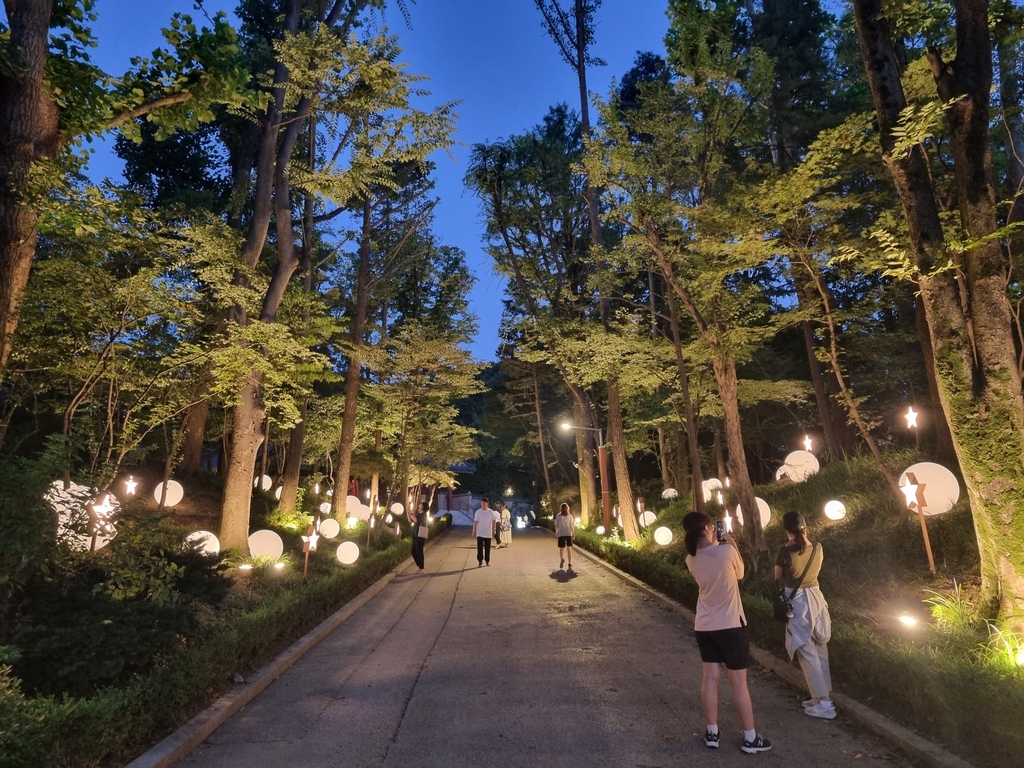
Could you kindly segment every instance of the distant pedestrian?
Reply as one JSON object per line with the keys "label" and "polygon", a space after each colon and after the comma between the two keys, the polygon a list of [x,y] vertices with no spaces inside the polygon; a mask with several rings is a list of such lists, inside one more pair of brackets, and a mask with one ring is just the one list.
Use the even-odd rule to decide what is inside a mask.
{"label": "distant pedestrian", "polygon": [[568,558],[568,569],[572,571],[572,551],[575,534],[575,522],[570,512],[570,506],[566,503],[561,503],[559,512],[555,517],[555,532],[557,537],[560,557],[560,568],[564,567],[566,558]]}
{"label": "distant pedestrian", "polygon": [[491,544],[491,539],[494,535],[497,522],[495,512],[489,508],[489,501],[486,497],[481,500],[481,507],[475,512],[472,535],[476,537],[478,566],[481,567],[485,562],[489,567]]}
{"label": "distant pedestrian", "polygon": [[707,724],[704,740],[706,747],[719,747],[718,696],[721,663],[725,664],[735,706],[744,731],[741,748],[746,754],[771,750],[771,742],[756,732],[752,703],[748,687],[746,670],[749,665],[749,643],[738,583],[744,574],[744,565],[735,542],[730,534],[723,531],[721,541],[716,541],[716,530],[707,514],[691,512],[684,517],[685,543],[688,554],[686,562],[699,587],[695,624],[695,633],[703,665],[702,702]]}
{"label": "distant pedestrian", "polygon": [[510,511],[506,503],[502,503],[500,514],[500,522],[499,527],[501,532],[502,542],[501,547],[506,548],[511,544],[512,538],[512,519]]}
{"label": "distant pedestrian", "polygon": [[786,593],[792,605],[792,617],[787,621],[785,643],[790,659],[797,657],[812,697],[803,702],[805,714],[816,718],[835,719],[837,712],[831,696],[831,683],[827,643],[831,636],[831,621],[827,604],[817,582],[823,561],[823,551],[820,543],[814,543],[808,538],[805,520],[799,512],[791,511],[783,515],[783,525],[790,541],[779,550],[775,563],[774,576]]}
{"label": "distant pedestrian", "polygon": [[427,502],[420,502],[413,523],[412,556],[418,568],[418,573],[421,574],[425,573],[424,566],[424,548],[429,528],[428,517],[429,508]]}

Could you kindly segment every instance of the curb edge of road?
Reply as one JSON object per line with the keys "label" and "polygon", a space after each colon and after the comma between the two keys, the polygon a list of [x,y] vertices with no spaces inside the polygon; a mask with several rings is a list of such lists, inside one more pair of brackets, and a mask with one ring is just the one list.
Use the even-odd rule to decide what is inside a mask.
{"label": "curb edge of road", "polygon": [[[915,759],[932,768],[976,768],[972,764],[846,695],[834,692],[833,699],[850,719]],[[696,615],[683,605],[581,547],[573,547],[589,560],[600,565],[624,581],[648,596],[661,606],[677,613],[692,622]],[[785,682],[805,692],[807,688],[801,671],[770,652],[751,644],[750,651],[756,663],[774,674]]]}
{"label": "curb edge of road", "polygon": [[[303,656],[377,595],[414,561],[409,557],[364,590],[262,667],[250,677],[248,682],[237,686],[127,765],[126,768],[168,768],[188,755],[216,730],[266,688]],[[431,545],[451,530],[450,525],[444,532],[430,540]]]}

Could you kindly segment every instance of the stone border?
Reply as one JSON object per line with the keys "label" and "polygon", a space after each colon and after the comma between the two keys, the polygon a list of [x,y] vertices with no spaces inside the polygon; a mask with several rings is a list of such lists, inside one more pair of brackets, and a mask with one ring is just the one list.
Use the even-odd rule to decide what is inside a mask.
{"label": "stone border", "polygon": [[[128,764],[126,768],[167,768],[188,755],[216,730],[266,688],[304,655],[377,595],[413,562],[410,556],[322,622],[251,676],[248,682],[237,686],[167,737]],[[431,540],[431,546],[451,530],[451,526]]]}
{"label": "stone border", "polygon": [[[948,751],[844,694],[834,693],[833,698],[844,714],[852,720],[910,756],[932,768],[975,768],[972,764]],[[683,605],[623,571],[582,547],[574,546],[575,550],[645,594],[666,609],[673,611],[692,622],[696,615]],[[767,650],[751,645],[750,652],[757,664],[773,673],[787,683],[805,692],[807,688],[802,672]]]}

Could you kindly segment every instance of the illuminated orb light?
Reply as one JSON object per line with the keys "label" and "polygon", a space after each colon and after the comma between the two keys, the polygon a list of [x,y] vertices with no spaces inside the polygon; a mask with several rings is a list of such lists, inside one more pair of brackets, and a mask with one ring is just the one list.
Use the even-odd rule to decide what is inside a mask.
{"label": "illuminated orb light", "polygon": [[391,513],[395,515],[401,515],[404,513],[405,509],[402,503],[398,502],[393,502],[389,508]]}
{"label": "illuminated orb light", "polygon": [[[171,480],[167,484],[166,498],[163,504],[167,507],[173,507],[182,501],[184,494],[183,487],[177,481]],[[153,495],[156,502],[159,504],[163,493],[164,484],[161,482],[155,487]]]}
{"label": "illuminated orb light", "polygon": [[389,526],[394,522],[394,519],[390,513],[388,513],[384,519],[384,523]]}
{"label": "illuminated orb light", "polygon": [[792,481],[798,483],[802,482],[819,471],[821,465],[815,455],[806,450],[796,450],[787,455],[782,466],[776,473],[776,480],[781,479],[782,474],[789,477]]}
{"label": "illuminated orb light", "polygon": [[283,486],[278,486],[275,490],[274,495],[277,500],[280,500],[282,495],[283,490]]}
{"label": "illuminated orb light", "polygon": [[[771,509],[766,501],[759,497],[755,497],[759,513],[762,528],[765,528],[771,520]],[[743,523],[743,515],[741,505],[737,505],[736,510],[736,517],[741,526]]]}
{"label": "illuminated orb light", "polygon": [[187,542],[194,545],[202,552],[209,555],[217,555],[220,551],[220,542],[216,535],[211,532],[203,530],[199,530],[189,534],[186,538]]}
{"label": "illuminated orb light", "polygon": [[721,490],[723,486],[722,482],[716,478],[710,478],[702,482],[702,490],[705,503],[706,502],[710,502],[714,497],[714,493]]}
{"label": "illuminated orb light", "polygon": [[640,514],[638,521],[642,527],[648,527],[656,522],[657,517],[654,512],[647,510]]}
{"label": "illuminated orb light", "polygon": [[331,502],[322,502],[318,508],[321,514],[329,514],[331,511]]}
{"label": "illuminated orb light", "polygon": [[253,488],[258,488],[263,491],[269,491],[273,483],[272,478],[268,475],[264,474],[255,478],[253,484]]}
{"label": "illuminated orb light", "polygon": [[581,517],[576,517],[575,520],[575,522],[577,525],[581,524]]}
{"label": "illuminated orb light", "polygon": [[656,543],[663,546],[669,545],[673,539],[673,533],[671,529],[665,526],[662,526],[655,529],[653,536]]}
{"label": "illuminated orb light", "polygon": [[664,499],[673,499],[678,497],[678,491],[674,488],[667,488],[662,491],[661,496]]}
{"label": "illuminated orb light", "polygon": [[847,512],[845,505],[841,501],[835,500],[831,500],[824,505],[824,513],[829,520],[840,520],[844,518]]}
{"label": "illuminated orb light", "polygon": [[348,516],[356,516],[362,504],[362,503],[358,497],[353,495],[347,495],[346,500],[345,509]]}
{"label": "illuminated orb light", "polygon": [[359,508],[356,511],[355,517],[363,521],[368,521],[371,517],[371,510],[369,506],[365,504],[360,504]]}
{"label": "illuminated orb light", "polygon": [[333,518],[326,518],[320,522],[319,531],[320,535],[325,538],[332,539],[336,537],[340,534],[340,525],[337,519]]}
{"label": "illuminated orb light", "polygon": [[276,560],[280,558],[283,553],[284,546],[280,535],[273,531],[264,529],[253,532],[249,537],[248,542],[251,555],[255,557],[264,557]]}
{"label": "illuminated orb light", "polygon": [[344,565],[351,565],[355,563],[359,556],[359,549],[357,543],[350,541],[346,541],[341,544],[337,551],[337,557],[340,563]]}
{"label": "illuminated orb light", "polygon": [[605,528],[603,525],[599,525],[596,529],[595,532],[599,535],[604,535],[605,533]]}
{"label": "illuminated orb light", "polygon": [[355,528],[359,521],[357,517],[351,516],[347,518],[346,524],[348,529],[352,529]]}
{"label": "illuminated orb light", "polygon": [[925,510],[925,515],[930,516],[943,514],[951,509],[960,498],[960,487],[956,478],[950,470],[939,464],[931,462],[920,462],[909,467],[899,476],[898,483],[901,487],[907,485],[907,474],[913,474],[916,478],[917,484],[921,489],[921,493],[926,501]]}
{"label": "illuminated orb light", "polygon": [[916,618],[908,614],[903,614],[898,617],[900,622],[906,626],[913,627],[917,625],[918,621]]}
{"label": "illuminated orb light", "polygon": [[333,489],[327,489],[326,494],[327,498],[332,498],[334,494]]}

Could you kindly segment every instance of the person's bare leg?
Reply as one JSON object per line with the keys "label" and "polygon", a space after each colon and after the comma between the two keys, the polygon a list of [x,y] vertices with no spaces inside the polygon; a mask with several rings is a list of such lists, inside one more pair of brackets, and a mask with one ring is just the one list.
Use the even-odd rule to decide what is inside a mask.
{"label": "person's bare leg", "polygon": [[747,683],[747,674],[745,669],[741,670],[726,670],[732,691],[734,706],[740,718],[742,726],[745,731],[751,731],[755,730],[752,702]]}
{"label": "person's bare leg", "polygon": [[701,690],[703,708],[707,725],[718,725],[718,692],[720,676],[720,665],[716,663],[703,663],[703,674]]}
{"label": "person's bare leg", "polygon": [[572,557],[573,547],[571,546],[566,547],[567,555],[568,566],[571,570],[572,566]]}

